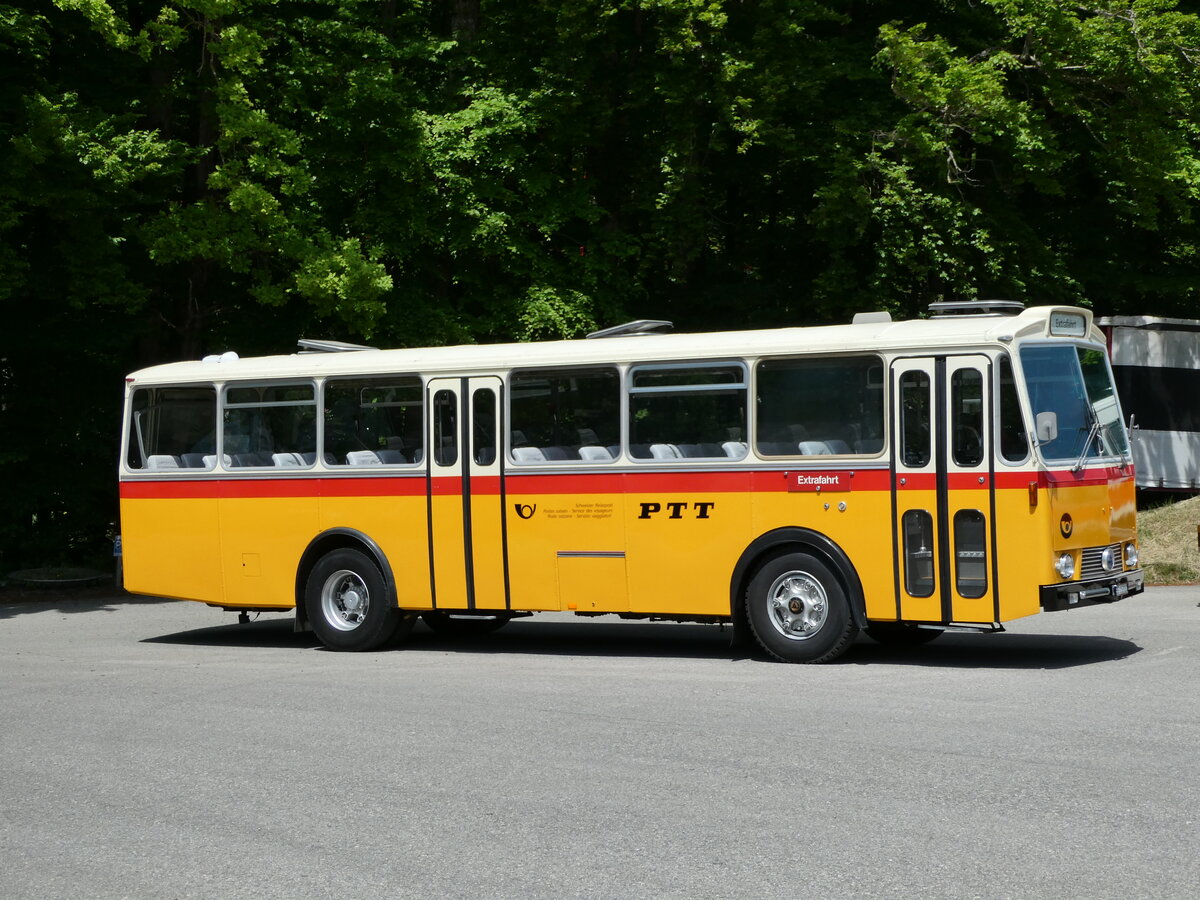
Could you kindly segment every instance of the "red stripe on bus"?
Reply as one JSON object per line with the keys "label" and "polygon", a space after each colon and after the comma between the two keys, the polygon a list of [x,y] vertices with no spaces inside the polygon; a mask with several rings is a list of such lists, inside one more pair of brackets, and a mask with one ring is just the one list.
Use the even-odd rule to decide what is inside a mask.
{"label": "red stripe on bus", "polygon": [[315,498],[331,497],[424,496],[426,491],[424,476],[401,478],[360,477],[346,478],[266,479],[240,479],[125,481],[120,486],[121,499]]}
{"label": "red stripe on bus", "polygon": [[[887,469],[806,469],[800,470],[741,470],[717,472],[581,472],[506,474],[504,492],[518,494],[769,493],[787,491],[797,471],[803,471],[807,476],[848,475],[849,491],[890,491],[892,477]],[[427,480],[423,474],[398,477],[290,478],[246,479],[198,479],[126,480],[119,485],[122,499],[157,499],[284,498],[425,496]],[[1109,485],[1133,480],[1132,471],[1118,467],[1097,467],[1076,472],[1060,471],[1047,472],[1002,470],[995,473],[994,486],[1000,490],[1027,489],[1032,481],[1038,488]],[[937,489],[935,473],[901,473],[896,480],[898,491],[931,491]],[[950,490],[975,490],[988,488],[988,474],[973,472],[953,472],[948,475]],[[463,492],[459,476],[429,478],[434,496],[458,496]],[[499,495],[502,486],[498,474],[472,477],[472,494]]]}

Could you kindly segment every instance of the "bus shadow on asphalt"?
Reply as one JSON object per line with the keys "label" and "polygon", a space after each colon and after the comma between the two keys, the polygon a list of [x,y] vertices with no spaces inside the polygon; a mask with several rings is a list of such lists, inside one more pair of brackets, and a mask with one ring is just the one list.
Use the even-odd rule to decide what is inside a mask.
{"label": "bus shadow on asphalt", "polygon": [[0,593],[0,620],[9,619],[21,615],[50,611],[71,615],[92,612],[114,612],[127,605],[157,605],[180,602],[168,599],[116,593],[111,588],[100,590],[80,590],[68,592],[46,590],[20,593],[12,592]]}
{"label": "bus shadow on asphalt", "polygon": [[1132,641],[1095,635],[1034,635],[1005,633],[1001,634],[945,634],[929,644],[909,647],[887,646],[862,637],[839,662],[855,664],[883,664],[965,669],[1061,669],[1122,660],[1140,652],[1142,648]]}
{"label": "bus shadow on asphalt", "polygon": [[[702,659],[770,662],[766,653],[756,646],[732,647],[732,630],[703,625],[651,623],[541,622],[515,621],[493,635],[452,637],[435,634],[420,621],[406,640],[379,652],[399,651],[476,654],[513,654],[563,656]],[[892,665],[960,669],[1059,669],[1117,661],[1138,653],[1143,648],[1128,640],[1089,635],[1022,635],[946,634],[929,644],[909,647],[886,646],[861,635],[853,646],[831,665]],[[325,650],[312,633],[295,633],[291,618],[266,617],[243,624],[225,624],[146,638],[142,642],[201,646]]]}

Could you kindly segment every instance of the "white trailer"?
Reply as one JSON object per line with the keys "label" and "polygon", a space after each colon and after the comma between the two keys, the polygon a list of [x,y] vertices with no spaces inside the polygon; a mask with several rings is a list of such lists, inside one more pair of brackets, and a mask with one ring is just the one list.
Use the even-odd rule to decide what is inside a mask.
{"label": "white trailer", "polygon": [[1142,489],[1187,492],[1200,492],[1200,320],[1193,320],[1143,316],[1115,316],[1098,319],[1098,323],[1107,336],[1116,385],[1124,412],[1133,416],[1135,429],[1131,436],[1137,486]]}

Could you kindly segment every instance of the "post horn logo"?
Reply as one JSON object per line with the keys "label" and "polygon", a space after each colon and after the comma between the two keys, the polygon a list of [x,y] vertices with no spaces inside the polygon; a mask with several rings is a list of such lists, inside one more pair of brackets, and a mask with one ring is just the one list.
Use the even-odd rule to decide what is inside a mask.
{"label": "post horn logo", "polygon": [[522,519],[530,519],[536,512],[536,505],[519,504],[514,504],[515,513]]}
{"label": "post horn logo", "polygon": [[1063,537],[1066,538],[1070,537],[1073,532],[1073,522],[1071,516],[1068,514],[1063,514],[1060,521],[1060,531]]}

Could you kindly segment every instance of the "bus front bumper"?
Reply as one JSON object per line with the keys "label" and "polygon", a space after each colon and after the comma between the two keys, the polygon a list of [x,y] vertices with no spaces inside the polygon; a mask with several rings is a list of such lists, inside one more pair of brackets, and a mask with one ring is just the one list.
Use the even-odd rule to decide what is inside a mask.
{"label": "bus front bumper", "polygon": [[1144,591],[1144,578],[1142,570],[1133,570],[1111,577],[1040,587],[1040,598],[1041,606],[1044,611],[1058,611],[1099,604],[1110,603]]}

